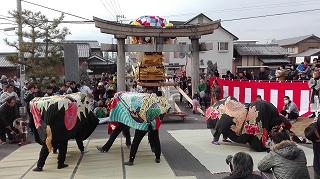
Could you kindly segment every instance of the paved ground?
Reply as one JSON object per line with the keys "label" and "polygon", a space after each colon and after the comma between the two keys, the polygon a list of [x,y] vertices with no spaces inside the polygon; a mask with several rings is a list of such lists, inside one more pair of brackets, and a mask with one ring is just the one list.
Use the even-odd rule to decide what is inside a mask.
{"label": "paved ground", "polygon": [[[68,154],[66,163],[71,166],[66,169],[56,170],[56,155],[50,154],[46,164],[42,173],[37,173],[30,171],[36,163],[40,146],[32,140],[32,134],[27,137],[34,143],[23,147],[16,145],[5,144],[0,146],[0,178],[96,178],[190,178],[206,179],[211,178],[221,178],[228,173],[215,172],[205,164],[206,159],[198,159],[202,158],[196,155],[195,146],[198,146],[198,150],[201,155],[205,148],[207,152],[211,152],[210,137],[210,133],[204,135],[205,141],[201,144],[194,144],[195,136],[198,132],[203,134],[207,132],[205,119],[198,114],[192,114],[191,110],[185,107],[185,103],[179,103],[180,108],[189,114],[185,123],[178,117],[165,118],[160,130],[160,138],[162,150],[161,164],[156,164],[153,156],[146,141],[142,141],[134,166],[128,167],[123,167],[122,162],[128,160],[128,149],[124,148],[121,135],[117,140],[109,153],[103,154],[99,153],[95,148],[96,145],[102,145],[108,139],[107,130],[107,125],[99,125],[92,135],[85,142],[90,152],[84,155],[80,155],[73,140],[69,142]],[[211,150],[217,150],[215,154],[223,158],[231,153],[220,149],[218,153],[218,147]],[[190,135],[190,140],[177,137],[178,133],[186,136]],[[216,161],[210,157],[211,154],[204,154],[204,156],[208,155],[207,161]],[[225,170],[227,167],[224,162],[218,164]],[[132,136],[135,131],[131,129]],[[311,148],[310,144],[305,147]],[[194,131],[185,133],[185,131]],[[234,148],[231,150],[239,150]]]}

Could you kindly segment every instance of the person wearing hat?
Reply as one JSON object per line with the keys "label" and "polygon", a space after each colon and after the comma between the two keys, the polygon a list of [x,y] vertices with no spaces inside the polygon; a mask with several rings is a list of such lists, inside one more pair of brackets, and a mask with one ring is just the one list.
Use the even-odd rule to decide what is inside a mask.
{"label": "person wearing hat", "polygon": [[6,84],[7,82],[7,77],[4,75],[2,75],[0,81],[0,89],[2,89],[2,84]]}
{"label": "person wearing hat", "polygon": [[97,101],[101,100],[99,98],[100,95],[104,96],[106,92],[106,88],[104,86],[103,82],[99,82],[97,86],[94,88],[93,87],[93,91],[92,93],[94,97],[95,102],[96,101]]}
{"label": "person wearing hat", "polygon": [[44,97],[53,96],[53,91],[51,86],[47,86],[46,88],[46,92],[44,96]]}

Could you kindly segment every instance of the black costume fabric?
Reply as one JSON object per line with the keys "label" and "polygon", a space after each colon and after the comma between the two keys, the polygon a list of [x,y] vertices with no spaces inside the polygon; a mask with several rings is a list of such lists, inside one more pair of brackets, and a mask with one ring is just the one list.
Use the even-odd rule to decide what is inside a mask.
{"label": "black costume fabric", "polygon": [[291,125],[284,117],[280,116],[276,107],[271,103],[267,101],[258,101],[247,104],[240,103],[233,97],[228,97],[219,101],[214,105],[208,108],[206,112],[207,128],[212,129],[216,129],[216,134],[215,132],[214,137],[218,136],[222,134],[230,139],[235,142],[244,144],[249,143],[251,148],[257,151],[263,151],[267,150],[267,142],[270,137],[271,141],[276,132],[288,132],[293,139],[297,139],[293,132],[290,131]]}
{"label": "black costume fabric", "polygon": [[85,140],[90,136],[95,129],[98,124],[99,120],[93,113],[88,105],[85,95],[80,93],[75,93],[71,94],[58,96],[53,96],[33,99],[30,103],[31,109],[33,116],[33,120],[34,124],[32,127],[36,128],[36,135],[35,133],[36,142],[42,145],[47,144],[47,148],[51,151],[50,140],[51,144],[63,142],[68,140],[74,138]]}

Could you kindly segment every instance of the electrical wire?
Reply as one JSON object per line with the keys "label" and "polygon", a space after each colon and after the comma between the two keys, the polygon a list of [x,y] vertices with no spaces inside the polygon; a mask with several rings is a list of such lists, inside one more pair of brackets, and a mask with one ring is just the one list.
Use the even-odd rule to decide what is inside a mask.
{"label": "electrical wire", "polygon": [[293,14],[302,13],[315,11],[319,11],[320,9],[311,9],[307,10],[296,11],[288,12],[281,13],[271,14],[263,15],[255,16],[247,17],[237,18],[233,19],[221,20],[221,22],[227,22],[229,21],[244,20],[258,18],[268,17],[277,16],[284,15]]}
{"label": "electrical wire", "polygon": [[15,22],[15,21],[8,18],[4,18],[0,17],[0,19],[6,20],[12,22],[16,23]]}
{"label": "electrical wire", "polygon": [[117,7],[114,1],[112,0],[110,0],[110,2],[112,6],[115,10],[116,14],[121,15],[120,12]]}
{"label": "electrical wire", "polygon": [[117,4],[119,8],[120,12],[120,14],[123,14],[122,11],[121,7],[119,3],[119,0],[117,0]]}
{"label": "electrical wire", "polygon": [[[270,4],[253,6],[243,7],[234,8],[226,9],[220,9],[208,11],[201,12],[207,14],[215,13],[230,12],[240,11],[249,10],[263,9],[270,8],[284,7],[295,6],[307,5],[314,4],[319,4],[320,2],[319,0],[311,0],[307,1],[299,1],[284,3]],[[198,13],[194,12],[192,13],[179,14],[163,16],[164,17],[175,17],[184,16],[188,16],[193,15]],[[309,2],[313,2],[316,1],[315,3],[311,3]]]}
{"label": "electrical wire", "polygon": [[113,16],[116,20],[117,16],[117,12],[114,10],[113,6],[112,8],[111,6],[107,0],[104,0],[105,2],[108,6],[109,8],[110,6],[111,11],[113,11],[114,16]]}
{"label": "electrical wire", "polygon": [[15,18],[13,17],[3,15],[0,15],[1,17],[8,18]]}
{"label": "electrical wire", "polygon": [[82,17],[72,14],[58,10],[52,8],[37,4],[24,0],[20,0],[22,1],[33,5],[48,9],[54,11],[62,13],[68,15],[76,17],[82,19],[90,21],[92,20]]}
{"label": "electrical wire", "polygon": [[100,1],[108,12],[110,13],[108,14],[110,18],[110,14],[115,20],[116,18],[110,11],[107,7],[102,1],[103,0],[100,0]]}
{"label": "electrical wire", "polygon": [[[92,24],[95,22],[92,20],[89,21],[61,21],[61,23],[78,24]],[[54,21],[50,21],[48,22],[52,22]]]}

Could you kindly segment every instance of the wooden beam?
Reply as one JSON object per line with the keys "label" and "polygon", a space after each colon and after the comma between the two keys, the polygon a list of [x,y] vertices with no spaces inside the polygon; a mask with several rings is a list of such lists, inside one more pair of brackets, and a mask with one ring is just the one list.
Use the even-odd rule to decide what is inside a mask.
{"label": "wooden beam", "polygon": [[[133,75],[128,75],[127,74],[126,79],[135,78],[135,76]],[[166,79],[170,79],[174,77],[172,76],[168,75],[170,76],[165,76],[164,78]]]}
{"label": "wooden beam", "polygon": [[[192,100],[179,86],[175,86],[176,89],[188,100],[190,104],[194,104],[192,102]],[[204,112],[199,108],[197,108],[197,111],[204,115]]]}
{"label": "wooden beam", "polygon": [[184,25],[169,27],[156,27],[136,26],[128,24],[124,24],[106,20],[95,17],[92,18],[95,22],[95,27],[100,28],[100,32],[109,34],[126,36],[157,37],[185,37],[198,36],[205,35],[213,33],[214,29],[218,29],[221,23],[221,20],[214,21],[206,23],[201,24],[189,25]]}
{"label": "wooden beam", "polygon": [[[193,49],[191,44],[125,44],[125,51],[128,52],[191,52]],[[115,44],[107,44],[101,43],[101,49],[102,51],[113,52],[117,52],[117,45]],[[199,50],[202,51],[208,51],[213,49],[213,43],[201,43],[199,46]]]}
{"label": "wooden beam", "polygon": [[156,82],[138,82],[138,85],[143,86],[149,87],[162,86],[175,86],[179,85],[178,83],[170,82],[158,82],[154,81]]}

